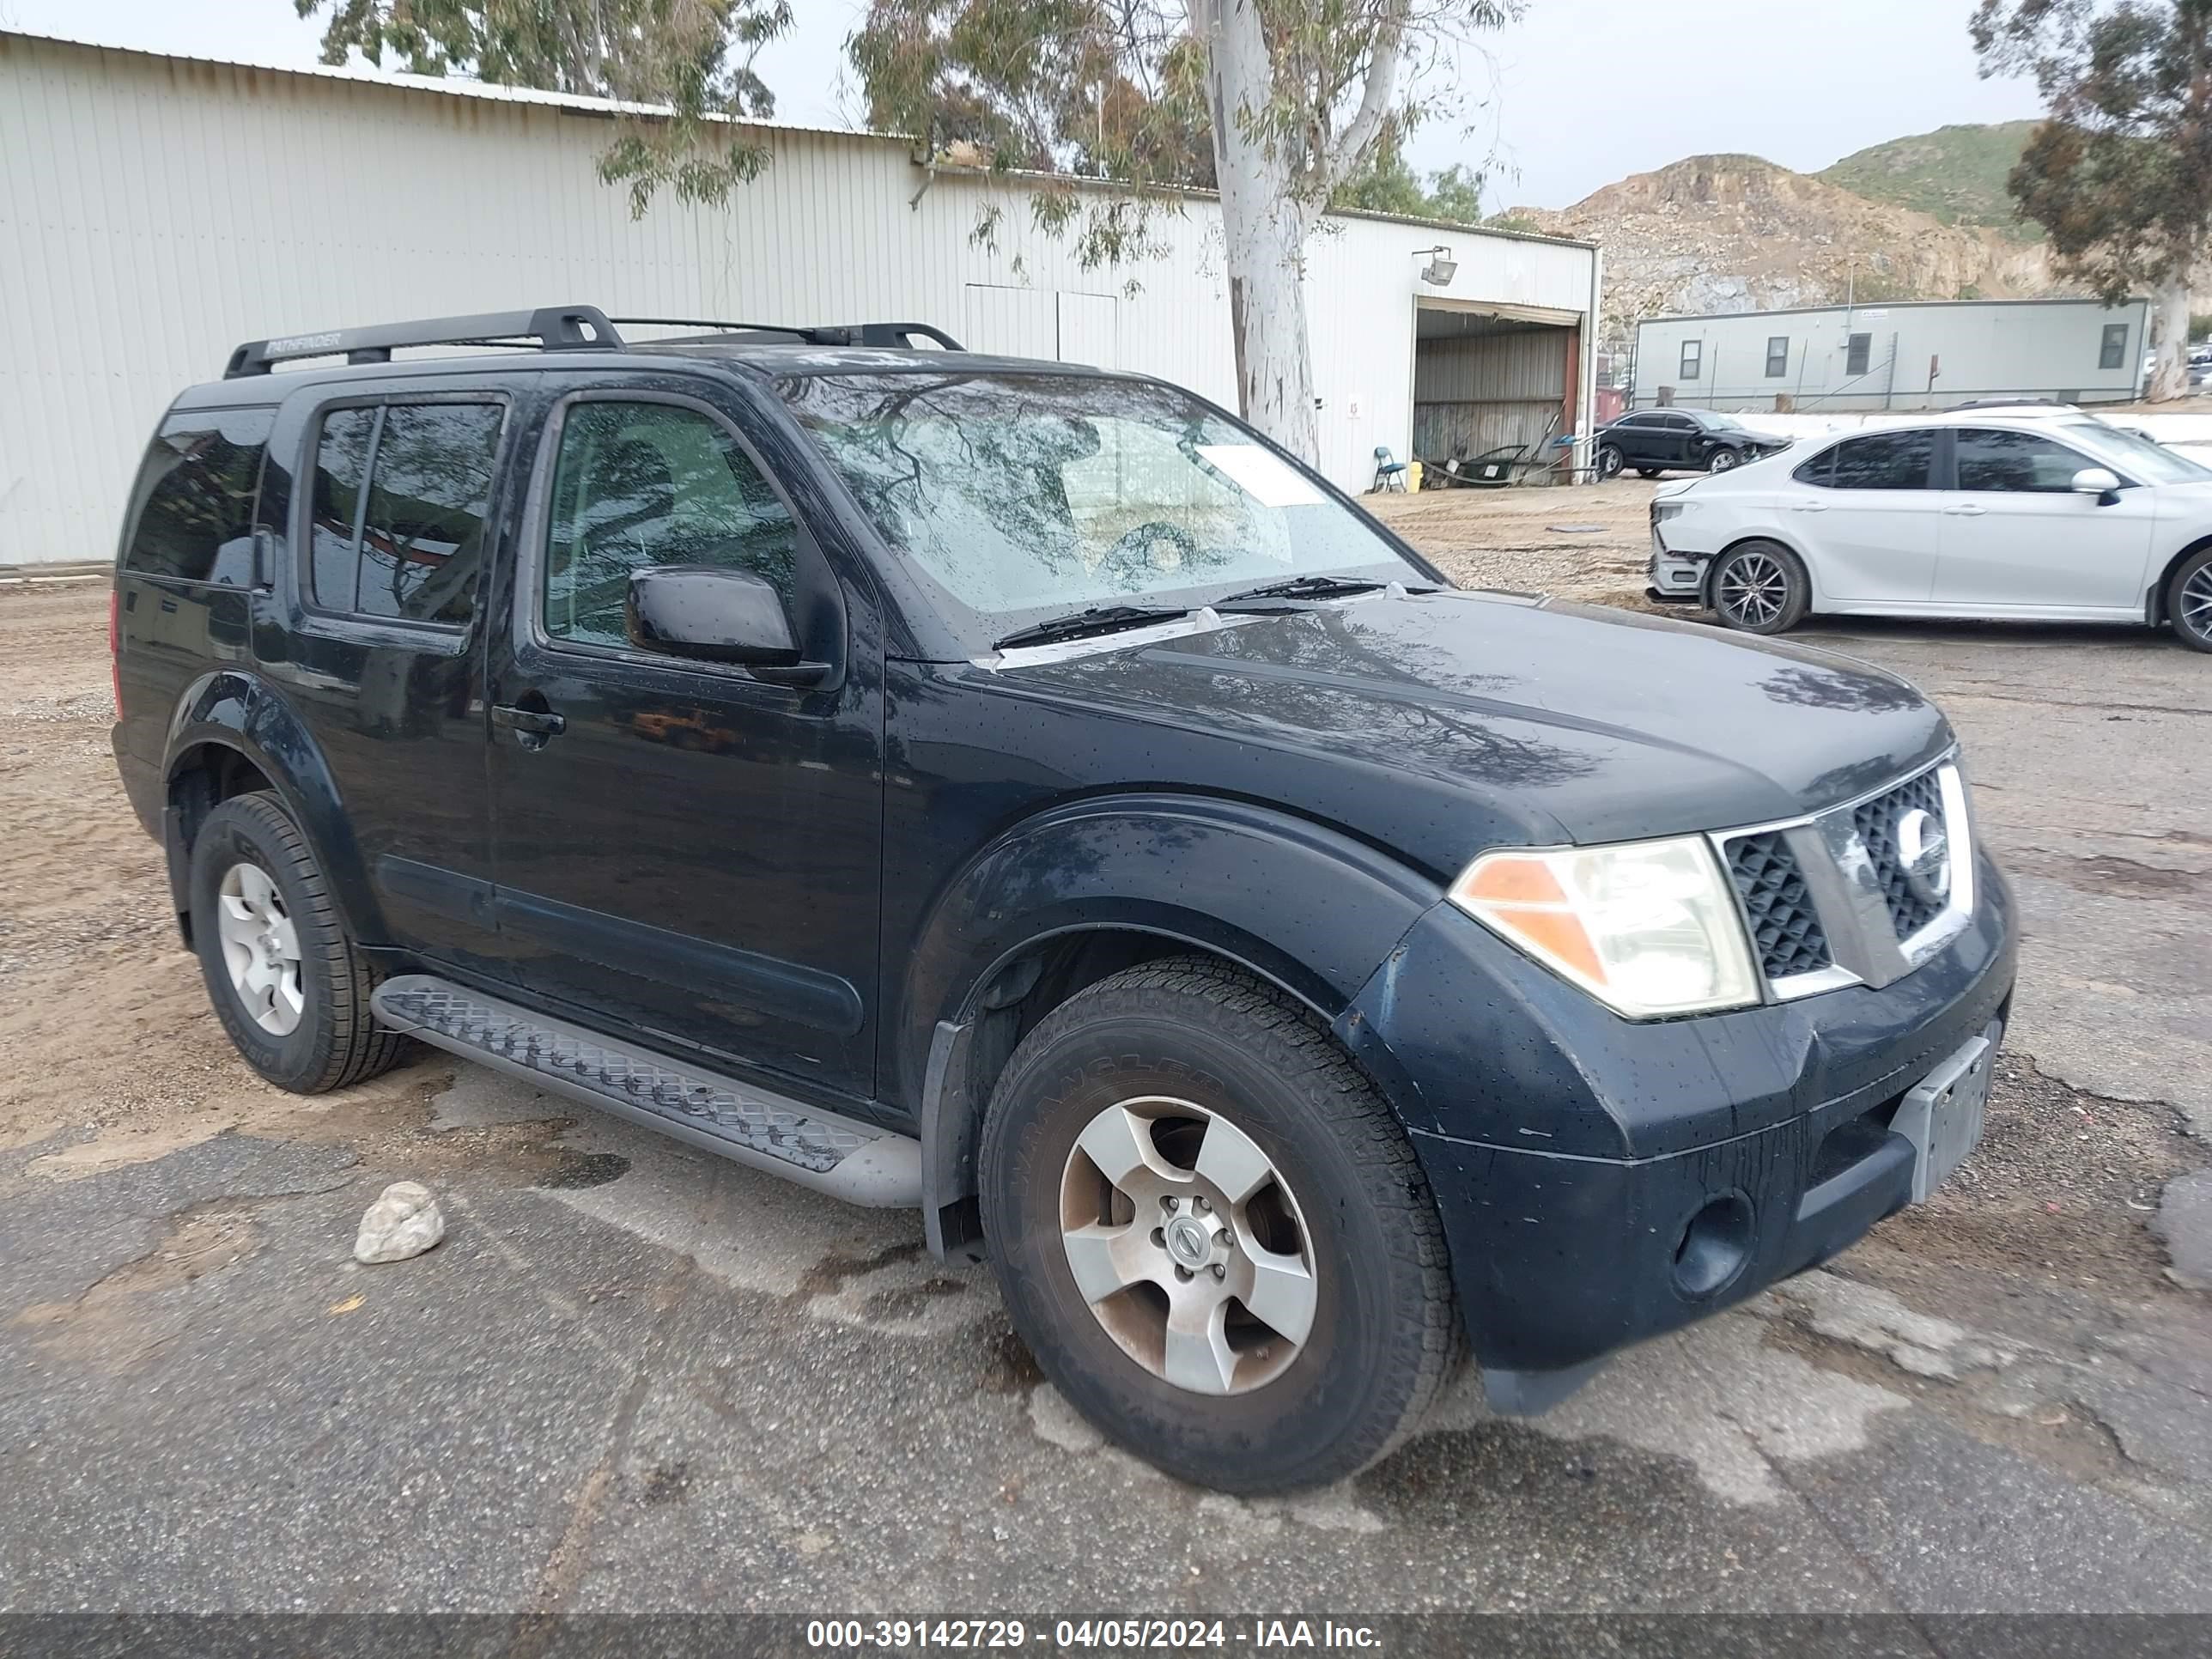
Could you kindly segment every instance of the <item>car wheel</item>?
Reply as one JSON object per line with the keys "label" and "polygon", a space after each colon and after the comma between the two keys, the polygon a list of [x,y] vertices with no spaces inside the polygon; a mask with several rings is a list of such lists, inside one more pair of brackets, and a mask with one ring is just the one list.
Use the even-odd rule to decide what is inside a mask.
{"label": "car wheel", "polygon": [[362,1080],[390,1068],[406,1053],[405,1039],[375,1024],[368,1005],[376,976],[349,935],[322,872],[301,833],[273,794],[255,792],[221,803],[201,825],[192,848],[190,881],[193,940],[214,1008],[243,1059],[264,1079],[294,1093],[313,1094]]}
{"label": "car wheel", "polygon": [[2172,578],[2167,592],[2167,611],[2177,635],[2186,644],[2200,651],[2212,652],[2212,550],[2206,550],[2183,562]]}
{"label": "car wheel", "polygon": [[1719,562],[1712,575],[1710,593],[1711,606],[1728,627],[1766,635],[1784,632],[1802,622],[1810,607],[1810,583],[1802,561],[1790,550],[1771,541],[1750,541],[1730,550]]}
{"label": "car wheel", "polygon": [[1726,448],[1715,449],[1709,459],[1708,469],[1711,472],[1718,473],[1731,470],[1740,464],[1742,459],[1735,451]]}
{"label": "car wheel", "polygon": [[995,1089],[983,1132],[980,1177],[982,1219],[1009,1315],[1045,1374],[1082,1413],[1123,1446],[1175,1475],[1227,1492],[1257,1493],[1314,1486],[1348,1476],[1389,1451],[1417,1423],[1455,1363],[1461,1346],[1440,1221],[1407,1138],[1370,1083],[1307,1010],[1242,973],[1202,959],[1175,959],[1128,969],[1078,993],[1024,1039]]}
{"label": "car wheel", "polygon": [[1601,479],[1609,480],[1618,476],[1623,469],[1626,458],[1617,447],[1611,445],[1602,445],[1597,452],[1597,463],[1599,474]]}
{"label": "car wheel", "polygon": [[1639,467],[1636,469],[1639,477],[1647,480],[1658,478],[1661,475],[1662,469],[1647,467]]}

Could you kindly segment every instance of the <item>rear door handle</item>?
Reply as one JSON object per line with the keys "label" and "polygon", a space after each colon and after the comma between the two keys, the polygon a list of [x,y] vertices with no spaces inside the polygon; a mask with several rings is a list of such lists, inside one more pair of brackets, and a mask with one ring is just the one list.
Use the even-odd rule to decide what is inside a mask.
{"label": "rear door handle", "polygon": [[494,706],[489,712],[495,725],[523,734],[548,738],[565,732],[565,717],[556,712],[512,706]]}
{"label": "rear door handle", "polygon": [[1804,513],[1822,513],[1829,510],[1829,506],[1826,502],[1813,501],[1795,503],[1794,510]]}
{"label": "rear door handle", "polygon": [[1974,517],[1984,516],[1989,509],[1982,506],[1970,503],[1964,503],[1946,507],[1942,510],[1947,515]]}

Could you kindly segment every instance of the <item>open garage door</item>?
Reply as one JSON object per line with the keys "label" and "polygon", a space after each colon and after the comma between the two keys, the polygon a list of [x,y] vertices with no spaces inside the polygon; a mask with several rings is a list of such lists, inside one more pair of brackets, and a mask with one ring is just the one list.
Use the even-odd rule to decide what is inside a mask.
{"label": "open garage door", "polygon": [[1473,309],[1422,302],[1416,313],[1413,454],[1432,470],[1452,459],[1468,460],[1496,452],[1522,449],[1528,459],[1540,464],[1559,453],[1550,448],[1554,439],[1575,434],[1580,319],[1547,320],[1551,314],[1510,307]]}

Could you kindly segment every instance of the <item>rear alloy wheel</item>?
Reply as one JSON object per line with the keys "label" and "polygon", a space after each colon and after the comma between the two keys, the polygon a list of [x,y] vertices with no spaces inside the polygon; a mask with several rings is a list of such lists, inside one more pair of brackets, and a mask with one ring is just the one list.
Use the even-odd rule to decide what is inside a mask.
{"label": "rear alloy wheel", "polygon": [[375,1024],[368,1006],[375,970],[352,940],[312,848],[278,799],[269,793],[252,793],[224,800],[198,825],[191,848],[189,881],[192,939],[214,1009],[244,1060],[267,1081],[295,1093],[313,1094],[366,1079],[390,1068],[407,1053],[407,1040]]}
{"label": "rear alloy wheel", "polygon": [[1141,965],[1084,988],[1045,1018],[1021,1042],[998,1083],[983,1128],[978,1180],[985,1233],[1010,1318],[1047,1376],[1068,1401],[1115,1440],[1176,1476],[1226,1491],[1255,1494],[1318,1485],[1346,1477],[1387,1453],[1415,1426],[1457,1359],[1458,1328],[1440,1221],[1410,1143],[1389,1109],[1316,1018],[1280,993],[1223,963],[1183,957]]}
{"label": "rear alloy wheel", "polygon": [[305,1006],[298,933],[271,877],[257,863],[244,861],[233,864],[222,878],[217,891],[217,931],[232,991],[244,1013],[261,1030],[276,1037],[287,1036],[298,1027]]}
{"label": "rear alloy wheel", "polygon": [[1802,564],[1794,553],[1773,542],[1754,541],[1743,544],[1724,555],[1711,578],[1711,599],[1713,611],[1730,628],[1761,635],[1779,634],[1799,623],[1810,608],[1809,581]]}
{"label": "rear alloy wheel", "polygon": [[2185,561],[2174,574],[2168,590],[2167,611],[2178,638],[2196,650],[2212,652],[2212,550],[2206,550]]}
{"label": "rear alloy wheel", "polygon": [[1731,470],[1740,464],[1742,458],[1734,450],[1724,447],[1714,450],[1709,459],[1708,467],[1710,471],[1717,474]]}
{"label": "rear alloy wheel", "polygon": [[1601,446],[1597,453],[1598,472],[1601,479],[1609,480],[1619,476],[1625,465],[1625,457],[1618,447],[1610,444]]}

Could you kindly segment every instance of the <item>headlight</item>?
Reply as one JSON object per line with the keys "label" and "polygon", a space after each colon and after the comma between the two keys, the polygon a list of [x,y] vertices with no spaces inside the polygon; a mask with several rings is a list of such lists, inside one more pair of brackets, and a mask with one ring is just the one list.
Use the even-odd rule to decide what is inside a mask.
{"label": "headlight", "polygon": [[1724,873],[1707,842],[1693,836],[1605,847],[1547,851],[1501,851],[1483,854],[1454,883],[1448,896],[1474,918],[1626,1018],[1653,1018],[1745,1006],[1759,1001],[1758,981],[1746,934]]}
{"label": "headlight", "polygon": [[1687,511],[1693,503],[1680,499],[1653,502],[1651,512],[1652,520],[1656,523],[1665,522]]}

